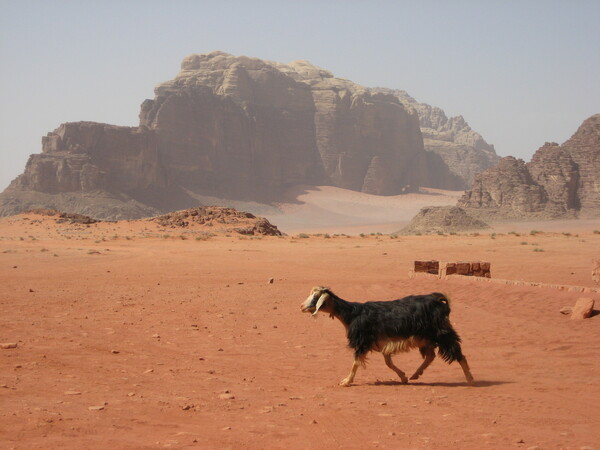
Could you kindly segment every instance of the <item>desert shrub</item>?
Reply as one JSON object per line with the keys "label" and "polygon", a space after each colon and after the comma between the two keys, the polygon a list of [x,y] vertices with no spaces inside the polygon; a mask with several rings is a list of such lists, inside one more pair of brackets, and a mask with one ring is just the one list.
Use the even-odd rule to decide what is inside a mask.
{"label": "desert shrub", "polygon": [[298,238],[305,239],[310,237],[310,235],[305,233],[301,233],[297,235]]}

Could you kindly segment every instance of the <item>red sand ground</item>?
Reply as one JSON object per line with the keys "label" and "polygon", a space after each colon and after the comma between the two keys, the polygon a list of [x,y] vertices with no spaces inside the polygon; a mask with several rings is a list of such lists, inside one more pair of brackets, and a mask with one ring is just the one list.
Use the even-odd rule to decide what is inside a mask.
{"label": "red sand ground", "polygon": [[[434,237],[330,236],[249,238],[236,235],[211,237],[156,227],[144,222],[105,223],[86,226],[55,224],[51,217],[19,216],[0,220],[0,343],[15,342],[18,348],[0,350],[0,448],[391,448],[578,448],[600,446],[600,315],[577,322],[558,312],[581,296],[593,297],[599,310],[600,296],[540,287],[510,286],[453,279],[407,278],[414,259],[475,260],[491,261],[492,277],[592,287],[591,260],[600,256],[600,224],[566,223],[561,232]],[[460,334],[477,385],[468,387],[459,366],[436,360],[418,381],[403,386],[378,354],[372,354],[365,370],[360,368],[352,388],[337,386],[353,364],[341,324],[324,316],[315,320],[298,309],[313,285],[327,285],[343,298],[356,301],[396,298],[413,293],[446,292],[452,299],[452,321]],[[399,367],[409,373],[421,363],[416,351],[393,358]]]}

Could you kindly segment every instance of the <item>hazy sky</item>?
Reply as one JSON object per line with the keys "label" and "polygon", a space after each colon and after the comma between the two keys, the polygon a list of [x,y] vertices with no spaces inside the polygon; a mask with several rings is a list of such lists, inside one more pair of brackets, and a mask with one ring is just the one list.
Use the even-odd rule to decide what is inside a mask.
{"label": "hazy sky", "polygon": [[283,62],[304,59],[362,85],[404,89],[417,100],[442,108],[448,116],[461,115],[503,156],[512,155],[528,160],[545,141],[565,142],[585,118],[600,111],[600,0],[527,1],[489,0],[458,1],[306,0],[153,1],[149,0],[0,0],[0,191],[22,172],[29,154],[41,152],[41,137],[68,121],[88,120],[120,125],[136,126],[141,101],[154,96],[154,86],[177,75],[181,60],[190,53],[207,53],[214,50]]}

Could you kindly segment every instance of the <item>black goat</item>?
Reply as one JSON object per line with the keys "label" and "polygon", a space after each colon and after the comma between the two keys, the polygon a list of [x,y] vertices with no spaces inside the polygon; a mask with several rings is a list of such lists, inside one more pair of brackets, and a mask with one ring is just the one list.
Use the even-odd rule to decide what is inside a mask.
{"label": "black goat", "polygon": [[334,294],[329,288],[315,287],[301,306],[302,312],[310,312],[313,316],[319,311],[329,313],[331,318],[338,318],[346,328],[349,345],[354,351],[354,361],[350,374],[339,383],[348,387],[353,381],[359,365],[365,367],[366,355],[371,351],[378,351],[383,354],[386,365],[396,373],[404,383],[408,383],[407,375],[393,364],[391,357],[394,353],[407,352],[413,348],[419,348],[424,361],[409,379],[416,380],[431,363],[435,357],[435,349],[438,348],[438,355],[448,363],[458,360],[469,384],[474,382],[467,361],[461,350],[460,338],[449,321],[450,307],[447,297],[439,292],[426,295],[411,295],[398,300],[358,303],[345,301]]}

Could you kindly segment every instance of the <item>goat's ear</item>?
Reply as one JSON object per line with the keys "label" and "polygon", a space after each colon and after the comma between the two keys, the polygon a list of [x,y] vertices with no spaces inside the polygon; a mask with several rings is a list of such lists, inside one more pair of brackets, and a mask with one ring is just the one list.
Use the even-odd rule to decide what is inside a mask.
{"label": "goat's ear", "polygon": [[323,305],[329,298],[329,294],[327,293],[323,293],[319,298],[316,304],[315,311],[312,316],[316,315],[319,310]]}

